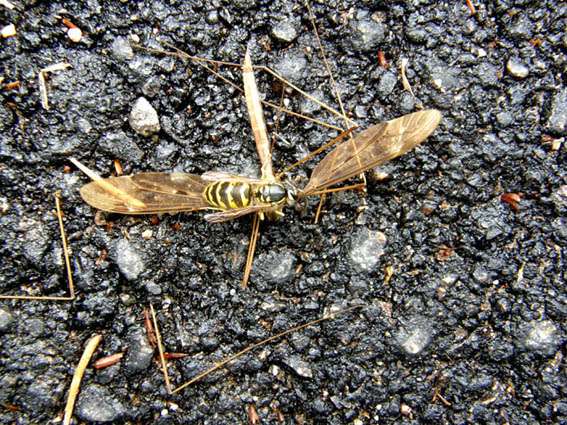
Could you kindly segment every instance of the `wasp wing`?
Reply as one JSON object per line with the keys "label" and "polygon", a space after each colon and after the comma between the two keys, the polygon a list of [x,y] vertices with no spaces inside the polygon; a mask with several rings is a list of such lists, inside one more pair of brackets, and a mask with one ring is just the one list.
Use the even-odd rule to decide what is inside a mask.
{"label": "wasp wing", "polygon": [[321,160],[314,170],[310,180],[304,189],[305,196],[333,186],[347,179],[399,156],[414,148],[433,133],[441,118],[440,112],[436,110],[426,110],[403,116],[399,118],[379,124],[359,133],[352,138],[344,142],[335,148]]}
{"label": "wasp wing", "polygon": [[80,191],[82,198],[90,205],[101,210],[116,213],[135,215],[186,211],[210,208],[210,204],[201,196],[207,184],[197,175],[182,173],[142,173],[140,174],[96,180],[82,187]]}
{"label": "wasp wing", "polygon": [[265,210],[269,210],[272,205],[264,203],[241,208],[224,211],[204,215],[205,220],[210,223],[219,223],[229,221],[248,214]]}
{"label": "wasp wing", "polygon": [[221,171],[208,171],[201,175],[202,180],[207,182],[226,181],[245,183],[257,184],[266,183],[266,181],[258,178],[236,175]]}

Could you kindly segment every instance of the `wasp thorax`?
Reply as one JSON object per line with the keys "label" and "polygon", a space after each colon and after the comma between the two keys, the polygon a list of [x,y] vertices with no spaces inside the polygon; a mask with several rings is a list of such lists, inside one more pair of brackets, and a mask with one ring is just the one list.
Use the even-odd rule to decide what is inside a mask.
{"label": "wasp thorax", "polygon": [[278,204],[283,202],[288,196],[287,189],[283,184],[277,183],[272,183],[270,184],[258,186],[255,195],[257,200],[264,203]]}

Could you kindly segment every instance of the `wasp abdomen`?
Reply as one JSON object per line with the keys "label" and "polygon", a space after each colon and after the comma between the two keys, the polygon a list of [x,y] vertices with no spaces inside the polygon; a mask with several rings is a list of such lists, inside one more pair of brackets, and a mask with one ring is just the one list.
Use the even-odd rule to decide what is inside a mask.
{"label": "wasp abdomen", "polygon": [[242,182],[216,181],[207,186],[203,193],[203,197],[209,204],[222,210],[227,210],[247,207],[251,201],[250,195],[251,191],[250,184]]}
{"label": "wasp abdomen", "polygon": [[269,183],[271,184],[262,185],[256,188],[255,193],[255,197],[260,201],[265,203],[278,204],[282,203],[287,197],[287,190],[282,184],[278,183]]}

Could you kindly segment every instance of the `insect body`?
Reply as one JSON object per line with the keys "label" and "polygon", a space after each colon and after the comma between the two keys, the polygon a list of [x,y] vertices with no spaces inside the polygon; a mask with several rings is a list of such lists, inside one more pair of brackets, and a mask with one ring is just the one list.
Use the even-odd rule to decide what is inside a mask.
{"label": "insect body", "polygon": [[208,185],[203,193],[203,197],[210,205],[221,210],[227,210],[243,208],[261,203],[275,206],[284,203],[288,197],[287,189],[283,184],[277,183],[261,183],[255,184],[226,180],[214,182]]}
{"label": "insect body", "polygon": [[273,220],[283,216],[283,206],[294,202],[297,191],[293,186],[277,182],[269,182],[264,180],[231,175],[219,172],[209,172],[202,175],[203,179],[218,179],[207,185],[202,194],[203,198],[208,204],[208,208],[221,210],[220,212],[206,215],[204,219],[213,223],[231,220],[239,216],[258,211],[262,220],[264,215]]}
{"label": "insect body", "polygon": [[209,184],[203,193],[204,199],[211,205],[223,210],[242,208],[246,207],[254,200],[250,198],[253,192],[251,190],[251,185],[247,183],[236,183],[228,181],[220,181]]}
{"label": "insect body", "polygon": [[204,215],[207,222],[216,223],[231,220],[237,217],[251,213],[258,213],[261,220],[266,216],[272,221],[284,215],[282,211],[286,205],[294,204],[297,193],[297,189],[290,184],[280,182],[274,179],[254,178],[235,175],[223,172],[207,172],[200,176],[202,180],[209,182],[202,191],[202,197],[208,205],[205,209],[216,209],[220,212]]}

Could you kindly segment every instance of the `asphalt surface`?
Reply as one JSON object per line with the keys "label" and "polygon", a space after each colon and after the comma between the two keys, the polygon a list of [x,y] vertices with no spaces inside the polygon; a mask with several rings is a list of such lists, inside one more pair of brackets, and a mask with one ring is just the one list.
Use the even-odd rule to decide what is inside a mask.
{"label": "asphalt surface", "polygon": [[[89,180],[68,162],[72,155],[104,176],[112,176],[114,159],[119,159],[126,174],[147,171],[179,171],[199,174],[213,169],[256,176],[259,165],[242,95],[194,63],[129,47],[130,43],[157,48],[159,39],[200,57],[240,63],[248,46],[255,64],[266,65],[331,106],[337,106],[305,6],[295,2],[241,0],[232,2],[14,2],[14,10],[0,6],[1,25],[15,24],[16,35],[1,39],[0,166],[1,294],[66,296],[67,284],[53,194],[60,190],[78,298],[71,302],[1,300],[0,305],[0,423],[47,423],[61,417],[72,374],[87,340],[96,333],[104,336],[94,359],[125,350],[122,361],[103,370],[86,370],[74,418],[82,423],[249,424],[249,406],[253,404],[262,423],[379,423],[522,424],[567,422],[565,364],[567,179],[566,158],[567,89],[565,85],[567,4],[563,2],[486,2],[473,14],[464,2],[320,2],[312,4],[316,24],[347,113],[362,128],[424,108],[440,109],[444,118],[434,135],[409,154],[367,174],[367,193],[347,192],[327,196],[320,223],[313,224],[318,199],[309,199],[303,211],[287,210],[284,219],[263,224],[247,291],[239,288],[252,222],[250,216],[215,226],[205,223],[202,213],[134,217],[98,213],[81,200],[78,189]],[[366,307],[311,327],[254,351],[176,395],[168,395],[153,347],[147,340],[142,311],[151,304],[155,305],[166,351],[190,354],[168,364],[174,388],[211,365],[258,341],[337,309],[364,303]],[[337,132],[285,115],[278,125],[273,167],[279,171],[335,136]],[[159,115],[160,132],[144,137],[133,130],[128,118],[137,99],[144,96]],[[285,99],[290,108],[340,125],[338,120],[295,93]],[[42,69],[64,61],[73,67],[47,74],[49,111],[41,106],[37,76]],[[260,93],[278,103],[279,87],[270,76],[257,71]],[[317,158],[290,172],[286,177],[304,186]],[[80,42],[70,40],[63,17],[83,31]],[[400,69],[403,58],[409,60],[406,75],[416,97],[403,88]],[[218,67],[224,75],[240,85],[240,70]],[[270,131],[275,130],[276,115],[266,110]]]}

